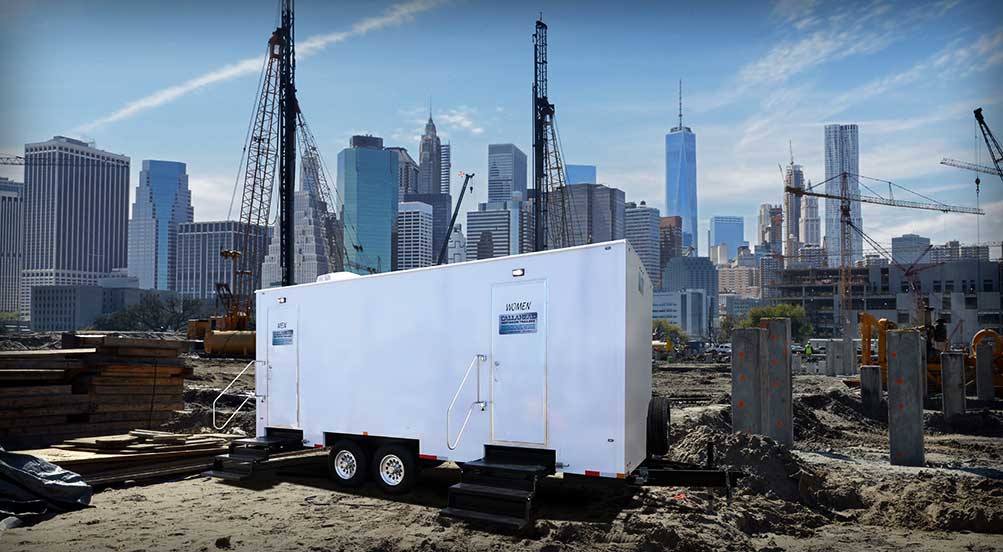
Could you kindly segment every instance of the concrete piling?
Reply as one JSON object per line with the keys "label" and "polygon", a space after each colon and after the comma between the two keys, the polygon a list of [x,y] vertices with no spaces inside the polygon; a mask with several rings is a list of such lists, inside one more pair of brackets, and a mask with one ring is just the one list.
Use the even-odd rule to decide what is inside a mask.
{"label": "concrete piling", "polygon": [[888,423],[890,447],[890,460],[892,465],[923,466],[925,462],[923,427],[923,392],[926,373],[924,354],[925,345],[923,337],[919,332],[912,330],[894,330],[888,332]]}
{"label": "concrete piling", "polygon": [[877,365],[864,365],[860,367],[860,384],[862,405],[865,415],[873,419],[879,419],[882,395],[882,385],[881,368]]}
{"label": "concrete piling", "polygon": [[732,348],[731,365],[732,383],[731,404],[732,428],[734,432],[761,433],[762,403],[762,382],[760,366],[765,364],[766,346],[766,331],[758,328],[735,329],[732,334]]}
{"label": "concrete piling", "polygon": [[793,446],[792,384],[790,347],[791,343],[791,326],[789,318],[768,318],[761,320],[760,326],[766,331],[766,357],[761,369],[763,406],[762,411],[762,433],[787,446]]}
{"label": "concrete piling", "polygon": [[949,422],[954,418],[965,413],[965,381],[964,354],[960,352],[943,352],[941,357],[942,403],[942,408],[945,420]]}
{"label": "concrete piling", "polygon": [[980,342],[976,347],[975,351],[976,357],[976,389],[977,399],[981,401],[991,401],[995,399],[994,378],[992,356],[993,346],[985,342]]}

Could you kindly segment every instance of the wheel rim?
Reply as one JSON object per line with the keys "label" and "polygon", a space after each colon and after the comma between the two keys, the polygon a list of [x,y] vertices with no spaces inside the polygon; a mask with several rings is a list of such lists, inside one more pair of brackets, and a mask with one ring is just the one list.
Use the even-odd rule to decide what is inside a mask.
{"label": "wheel rim", "polygon": [[397,455],[389,454],[383,457],[380,462],[379,467],[380,476],[383,482],[389,486],[397,486],[404,478],[405,474],[404,463]]}
{"label": "wheel rim", "polygon": [[347,450],[341,450],[336,455],[334,459],[334,469],[339,478],[346,480],[351,479],[357,473],[357,462],[353,453]]}

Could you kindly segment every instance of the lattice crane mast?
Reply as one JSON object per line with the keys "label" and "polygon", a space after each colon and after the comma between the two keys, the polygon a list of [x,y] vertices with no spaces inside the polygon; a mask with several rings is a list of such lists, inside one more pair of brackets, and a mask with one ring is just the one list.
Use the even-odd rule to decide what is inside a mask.
{"label": "lattice crane mast", "polygon": [[982,133],[991,158],[996,169],[995,173],[1003,180],[1003,169],[1001,169],[1001,163],[1003,163],[1003,150],[990,129],[984,118],[981,107],[974,110],[974,116],[979,127]]}
{"label": "lattice crane mast", "polygon": [[535,250],[540,251],[550,248],[560,248],[572,245],[568,213],[569,209],[563,160],[555,120],[555,106],[548,100],[547,51],[547,25],[540,18],[536,23],[534,38],[534,80],[533,89],[534,129],[533,147],[534,151],[534,188],[536,196],[533,205]]}

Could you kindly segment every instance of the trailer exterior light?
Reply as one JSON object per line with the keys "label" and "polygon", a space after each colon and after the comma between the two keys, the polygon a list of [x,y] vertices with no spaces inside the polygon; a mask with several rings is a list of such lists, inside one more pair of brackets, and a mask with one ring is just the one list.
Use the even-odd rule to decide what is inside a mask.
{"label": "trailer exterior light", "polygon": [[512,276],[515,277],[521,277],[525,275],[525,269],[523,268],[512,269]]}
{"label": "trailer exterior light", "polygon": [[276,301],[280,304],[286,303],[286,297],[279,297]]}

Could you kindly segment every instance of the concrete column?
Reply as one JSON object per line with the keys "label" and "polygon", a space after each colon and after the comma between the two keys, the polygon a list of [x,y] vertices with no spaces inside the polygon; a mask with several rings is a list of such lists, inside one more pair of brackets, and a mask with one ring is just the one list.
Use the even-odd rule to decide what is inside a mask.
{"label": "concrete column", "polygon": [[793,446],[791,353],[790,355],[791,335],[790,318],[768,318],[761,320],[760,324],[766,331],[766,361],[761,365],[763,392],[762,433],[789,447]]}
{"label": "concrete column", "polygon": [[995,399],[994,378],[992,355],[993,346],[983,341],[978,344],[975,351],[976,357],[976,388],[978,400],[983,400],[990,401]]}
{"label": "concrete column", "polygon": [[841,374],[849,376],[856,374],[856,355],[855,344],[848,330],[842,342],[842,349],[844,355]]}
{"label": "concrete column", "polygon": [[876,365],[864,365],[860,367],[860,384],[862,405],[864,413],[869,417],[875,419],[879,419],[882,394],[882,379],[880,366]]}
{"label": "concrete column", "polygon": [[893,465],[923,466],[925,462],[923,431],[923,383],[925,379],[926,367],[923,361],[925,344],[922,334],[913,330],[894,330],[888,332],[888,422],[890,445],[890,460]]}
{"label": "concrete column", "polygon": [[942,408],[945,420],[950,422],[954,417],[965,414],[965,381],[964,354],[959,352],[946,352],[941,354],[942,403]]}
{"label": "concrete column", "polygon": [[758,328],[735,329],[732,334],[732,345],[731,368],[732,381],[731,404],[732,428],[734,432],[761,433],[762,389],[760,366],[765,364],[766,344],[766,331]]}

